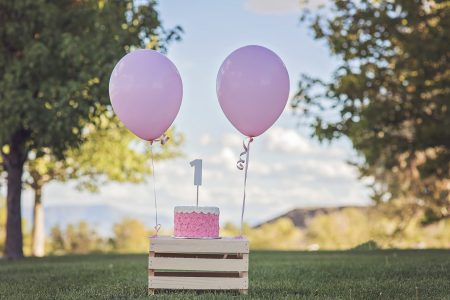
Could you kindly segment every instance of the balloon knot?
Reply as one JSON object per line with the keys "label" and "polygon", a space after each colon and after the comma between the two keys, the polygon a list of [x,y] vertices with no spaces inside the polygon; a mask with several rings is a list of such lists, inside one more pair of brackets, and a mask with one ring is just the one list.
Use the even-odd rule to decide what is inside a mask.
{"label": "balloon knot", "polygon": [[154,226],[155,231],[156,231],[154,236],[158,236],[158,233],[161,227],[161,224],[158,224]]}

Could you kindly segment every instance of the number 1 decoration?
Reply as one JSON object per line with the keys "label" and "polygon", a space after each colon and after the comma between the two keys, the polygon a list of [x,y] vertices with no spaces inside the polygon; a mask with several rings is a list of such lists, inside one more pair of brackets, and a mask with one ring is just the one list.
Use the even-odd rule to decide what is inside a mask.
{"label": "number 1 decoration", "polygon": [[202,160],[200,159],[196,159],[190,162],[190,167],[194,167],[194,185],[196,185],[197,189],[197,191],[196,204],[198,208],[199,189],[199,186],[202,185]]}

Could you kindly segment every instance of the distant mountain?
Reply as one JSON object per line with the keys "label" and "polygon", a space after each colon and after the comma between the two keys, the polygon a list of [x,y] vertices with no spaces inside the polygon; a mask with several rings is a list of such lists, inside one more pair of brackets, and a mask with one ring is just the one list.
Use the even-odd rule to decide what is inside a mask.
{"label": "distant mountain", "polygon": [[339,207],[332,207],[310,208],[302,208],[294,209],[286,213],[255,226],[257,228],[265,224],[274,222],[281,218],[287,218],[291,219],[295,226],[300,228],[304,228],[308,226],[309,221],[317,215],[322,214],[328,214],[348,208],[360,209],[365,211],[369,209],[369,207],[357,206],[341,206]]}
{"label": "distant mountain", "polygon": [[[120,211],[121,210],[108,205],[57,205],[44,207],[45,221],[45,227],[46,233],[50,233],[51,228],[58,224],[61,228],[65,228],[69,224],[76,224],[81,221],[85,221],[101,235],[104,236],[108,236],[112,235],[112,228],[114,224],[120,222],[124,218],[130,218],[137,219],[143,222],[148,228],[152,228],[154,220],[153,217],[146,214],[133,213]],[[27,221],[28,226],[31,226],[32,214],[32,208],[26,207],[28,208],[24,208],[23,214]],[[161,216],[159,221],[167,223],[170,220],[165,220],[163,216]]]}
{"label": "distant mountain", "polygon": [[[45,219],[45,229],[47,234],[50,233],[52,227],[58,224],[61,228],[65,228],[69,224],[77,224],[81,221],[85,221],[102,236],[111,236],[113,225],[121,221],[125,218],[130,218],[137,219],[144,223],[147,228],[153,228],[154,216],[143,213],[135,213],[125,212],[113,206],[102,204],[96,205],[56,205],[44,207]],[[339,207],[303,208],[295,209],[255,226],[257,228],[266,223],[272,223],[281,218],[287,218],[291,219],[295,226],[301,228],[305,228],[308,224],[310,220],[319,214],[329,214],[347,208],[354,208],[364,210],[370,209],[368,207],[354,206],[342,206]],[[23,216],[27,221],[28,228],[31,226],[32,216],[32,207],[23,207]],[[165,224],[171,224],[172,221],[163,216],[159,216],[160,223]]]}

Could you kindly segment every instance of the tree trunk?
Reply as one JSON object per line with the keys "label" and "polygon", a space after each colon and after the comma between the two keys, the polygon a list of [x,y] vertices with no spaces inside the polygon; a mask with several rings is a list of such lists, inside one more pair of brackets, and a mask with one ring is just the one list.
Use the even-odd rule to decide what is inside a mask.
{"label": "tree trunk", "polygon": [[25,142],[27,134],[24,130],[19,130],[13,134],[9,146],[9,153],[3,153],[4,163],[7,174],[7,211],[6,234],[4,253],[5,258],[10,259],[18,259],[23,257],[23,242],[22,229],[21,206],[22,177],[24,164],[27,154],[25,147]]}
{"label": "tree trunk", "polygon": [[34,194],[34,206],[33,215],[32,238],[32,255],[38,257],[44,256],[45,252],[45,241],[44,218],[44,211],[42,201],[42,185],[35,185]]}

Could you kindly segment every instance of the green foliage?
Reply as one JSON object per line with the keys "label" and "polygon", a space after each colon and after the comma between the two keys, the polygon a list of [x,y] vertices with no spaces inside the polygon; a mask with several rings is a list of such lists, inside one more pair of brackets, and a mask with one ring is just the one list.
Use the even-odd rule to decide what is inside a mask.
{"label": "green foliage", "polygon": [[370,240],[351,249],[353,251],[368,251],[380,249],[380,248],[376,242],[372,240]]}
{"label": "green foliage", "polygon": [[[61,229],[60,226],[54,226],[46,243],[46,252],[51,255],[79,254],[83,254],[95,252],[110,252],[133,253],[139,253],[148,252],[148,237],[155,233],[153,229],[148,230],[142,222],[136,219],[124,218],[121,222],[114,224],[112,230],[114,235],[110,238],[101,236],[83,220],[77,224],[68,224],[65,229]],[[164,235],[171,235],[169,232],[160,231],[159,234]]]}
{"label": "green foliage", "polygon": [[348,209],[327,215],[319,215],[313,218],[307,229],[307,235],[309,243],[319,245],[319,249],[348,249],[365,242],[369,239],[371,221],[366,214],[359,209]]}
{"label": "green foliage", "polygon": [[[26,167],[28,176],[27,182],[31,188],[41,187],[52,180],[61,181],[76,180],[78,189],[84,189],[93,192],[97,192],[100,186],[109,181],[139,183],[143,182],[147,175],[151,174],[151,168],[150,161],[151,157],[150,148],[146,143],[138,139],[119,122],[115,119],[110,119],[101,116],[102,122],[96,127],[92,125],[86,127],[83,134],[84,142],[78,147],[68,149],[65,153],[65,160],[60,160],[47,149],[41,152],[45,153],[38,157],[32,152],[33,159],[28,160]],[[168,159],[181,155],[179,147],[183,140],[183,136],[170,129],[168,133],[170,141],[162,147],[155,147],[155,150],[161,148],[154,153],[155,160]]]}
{"label": "green foliage", "polygon": [[[249,239],[252,249],[288,250],[305,249],[305,244],[304,233],[298,228],[297,228],[289,218],[280,218],[274,222],[265,224],[257,228],[252,228],[247,225],[244,226],[244,235]],[[236,236],[240,235],[240,230],[228,222],[221,231],[221,235],[226,236]]]}
{"label": "green foliage", "polygon": [[[400,230],[404,230],[408,225],[407,220],[419,218],[422,223],[430,223],[450,216],[450,100],[450,54],[449,50],[450,22],[450,1],[397,0],[393,1],[375,1],[367,0],[357,1],[335,0],[330,14],[304,15],[304,20],[309,23],[315,38],[326,42],[332,54],[339,58],[340,62],[330,83],[306,77],[300,84],[298,93],[291,103],[293,107],[305,112],[312,122],[316,138],[330,140],[344,136],[349,138],[357,152],[363,159],[355,163],[363,176],[373,178],[373,198],[378,203],[391,203],[385,211],[397,217]],[[330,111],[336,112],[332,118]]]}
{"label": "green foliage", "polygon": [[149,244],[148,237],[150,235],[148,231],[143,223],[137,220],[126,218],[119,223],[114,225],[113,230],[114,231],[113,246],[114,251],[121,252],[131,253],[135,252],[140,253],[148,251]]}
{"label": "green foliage", "polygon": [[51,230],[50,239],[48,246],[49,252],[51,254],[62,254],[66,253],[79,254],[83,254],[95,252],[103,252],[108,250],[108,244],[96,233],[94,229],[89,227],[87,223],[82,221],[77,225],[68,224],[64,232],[58,226],[54,226]]}
{"label": "green foliage", "polygon": [[[32,160],[46,155],[55,156],[44,159],[44,164],[37,165],[46,167],[63,159],[65,154],[81,145],[85,139],[85,129],[102,127],[103,117],[112,118],[108,95],[108,80],[115,63],[126,53],[136,48],[152,48],[164,51],[169,42],[180,39],[181,28],[177,27],[167,32],[161,24],[155,7],[156,1],[137,2],[132,0],[119,1],[109,0],[63,0],[59,1],[29,0],[8,1],[0,0],[0,151],[2,155],[2,164],[8,174],[8,216],[5,255],[14,259],[23,257],[20,208],[23,166],[30,156]],[[105,171],[105,166],[99,163],[96,170],[89,169],[88,172]],[[108,176],[116,177],[108,167]],[[89,188],[95,188],[91,181],[87,181]],[[129,165],[130,161],[125,161],[125,165]],[[35,191],[40,187],[34,186]]]}
{"label": "green foliage", "polygon": [[[244,226],[244,235],[249,239],[251,250],[345,250],[349,249],[368,250],[394,248],[450,248],[450,219],[442,220],[430,225],[424,226],[417,220],[409,223],[408,227],[400,232],[396,232],[396,222],[373,209],[365,209],[350,208],[324,215],[319,215],[313,218],[305,229],[296,228],[290,219],[284,218],[253,228],[247,225]],[[146,228],[142,222],[135,219],[125,218],[120,222],[113,225],[113,234],[112,238],[102,237],[84,222],[68,225],[64,231],[58,226],[53,227],[47,243],[47,253],[58,255],[76,253],[105,252],[136,253],[148,252],[148,236],[154,235],[154,230]],[[221,229],[220,236],[240,236],[239,228],[228,222]],[[167,236],[172,235],[172,231],[160,231],[158,235]]]}
{"label": "green foliage", "polygon": [[[418,219],[409,221],[407,226],[400,232],[397,227],[398,221],[374,208],[348,208],[336,212],[318,215],[309,221],[305,229],[296,228],[289,218],[282,218],[272,223],[268,223],[256,228],[252,228],[247,225],[244,226],[244,234],[250,241],[251,249],[288,250],[322,250],[351,249],[357,247],[377,249],[378,248],[450,248],[450,219],[444,219],[424,227]],[[239,228],[228,222],[221,230],[221,236],[238,236],[240,232]]]}
{"label": "green foliage", "polygon": [[49,2],[40,0],[0,1],[0,54],[0,147],[9,144],[13,134],[20,131],[26,139],[27,149],[36,149],[38,157],[44,148],[49,147],[55,155],[62,156],[64,152],[71,147],[76,146],[83,140],[83,130],[88,124],[99,122],[98,117],[104,113],[109,102],[107,90],[109,75],[118,59],[134,47],[166,48],[167,42],[179,38],[180,27],[167,31],[162,27],[155,9],[155,1],[150,1],[143,5],[136,5],[134,1],[95,1],[91,0],[77,1],[66,0]]}
{"label": "green foliage", "polygon": [[386,248],[450,248],[450,219],[445,219],[426,226],[423,226],[418,219],[410,220],[407,226],[400,231],[397,228],[398,222],[377,209],[369,208],[363,209],[349,208],[341,211],[337,211],[326,215],[319,215],[313,218],[306,229],[306,234],[308,245],[317,245],[316,249],[348,249],[371,242],[376,243],[377,247]]}
{"label": "green foliage", "polygon": [[[368,252],[278,252],[254,251],[250,252],[249,283],[249,295],[244,299],[406,299],[449,299],[450,252],[446,251],[427,250],[417,251],[383,251],[377,250]],[[16,262],[0,261],[0,290],[4,299],[149,299],[147,292],[148,279],[146,270],[148,263],[148,254],[118,255],[95,254],[91,255],[58,257],[32,258]],[[195,291],[162,291],[158,298],[169,299],[223,299],[238,298],[234,292],[207,291],[201,294]]]}

